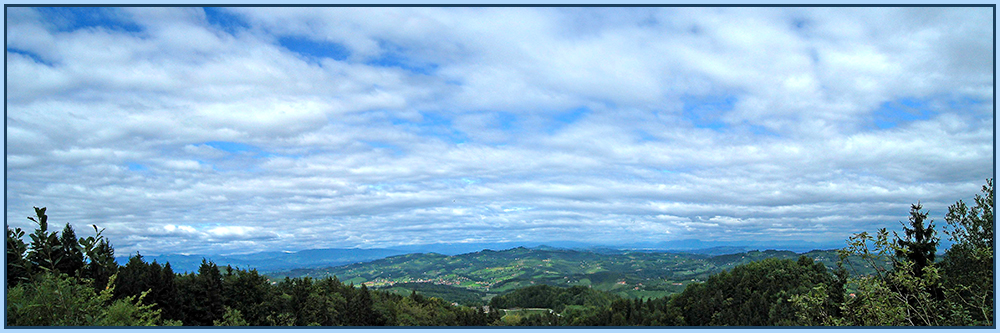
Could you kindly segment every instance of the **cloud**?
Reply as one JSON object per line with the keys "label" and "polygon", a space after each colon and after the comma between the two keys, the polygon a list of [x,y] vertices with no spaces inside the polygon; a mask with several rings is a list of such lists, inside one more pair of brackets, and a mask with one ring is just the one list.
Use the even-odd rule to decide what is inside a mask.
{"label": "cloud", "polygon": [[940,219],[951,202],[970,199],[992,172],[993,139],[991,16],[986,8],[268,8],[15,8],[8,10],[8,112],[7,125],[8,223],[27,228],[31,206],[48,206],[52,220],[104,227],[120,253],[227,253],[333,247],[373,247],[437,242],[595,240],[607,243],[695,238],[743,241],[766,239],[839,241],[854,232],[897,226],[917,200]]}

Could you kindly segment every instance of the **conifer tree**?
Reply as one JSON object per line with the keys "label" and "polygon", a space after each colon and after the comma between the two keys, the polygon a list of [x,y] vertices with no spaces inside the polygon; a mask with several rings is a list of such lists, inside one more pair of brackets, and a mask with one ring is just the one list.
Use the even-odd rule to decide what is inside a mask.
{"label": "conifer tree", "polygon": [[169,262],[166,262],[163,266],[160,272],[160,284],[158,290],[159,298],[157,301],[160,309],[162,309],[162,314],[164,319],[177,320],[181,318],[178,307],[177,294],[178,290],[175,281],[176,274],[173,271]]}
{"label": "conifer tree", "polygon": [[75,232],[68,222],[62,232],[59,239],[60,247],[56,249],[55,254],[58,262],[56,265],[57,271],[73,276],[79,276],[80,271],[83,267],[84,261],[83,254]]}
{"label": "conifer tree", "polygon": [[200,300],[200,308],[204,316],[204,322],[206,326],[211,324],[214,320],[221,320],[225,310],[222,297],[222,284],[220,271],[214,262],[209,262],[203,259],[197,278],[198,284],[204,297]]}
{"label": "conifer tree", "polygon": [[379,326],[383,324],[373,307],[374,303],[368,288],[363,283],[360,289],[353,293],[352,297],[348,305],[348,320],[350,321],[350,325],[359,326]]}
{"label": "conifer tree", "polygon": [[913,263],[912,270],[913,276],[918,277],[923,277],[923,268],[934,263],[936,250],[939,240],[934,229],[933,220],[929,221],[925,226],[924,222],[928,216],[928,212],[921,212],[922,205],[918,203],[911,205],[909,227],[904,225],[905,240],[896,235],[896,243],[901,249],[896,250],[896,254],[897,260],[908,260]]}
{"label": "conifer tree", "polygon": [[150,289],[148,271],[148,265],[142,259],[142,255],[137,252],[135,256],[130,256],[128,263],[119,270],[116,282],[116,287],[117,293],[113,296],[116,300],[131,296],[136,296]]}

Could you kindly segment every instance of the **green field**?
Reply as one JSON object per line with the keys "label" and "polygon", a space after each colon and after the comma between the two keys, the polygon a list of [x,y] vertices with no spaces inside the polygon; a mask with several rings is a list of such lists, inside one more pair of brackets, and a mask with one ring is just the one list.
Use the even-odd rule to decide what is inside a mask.
{"label": "green field", "polygon": [[[501,294],[520,288],[543,284],[555,286],[586,286],[628,298],[656,298],[681,292],[689,284],[705,280],[708,276],[743,264],[768,258],[796,259],[801,255],[790,251],[751,251],[742,253],[713,256],[699,254],[639,251],[595,252],[554,249],[531,249],[520,247],[502,251],[489,250],[452,256],[437,254],[410,254],[391,257],[370,262],[318,269],[298,269],[291,271],[268,273],[273,278],[307,276],[317,278],[336,276],[342,281],[382,288],[399,293],[417,292],[465,305],[480,305],[492,295]],[[804,254],[832,268],[838,260],[836,251],[814,251]]]}

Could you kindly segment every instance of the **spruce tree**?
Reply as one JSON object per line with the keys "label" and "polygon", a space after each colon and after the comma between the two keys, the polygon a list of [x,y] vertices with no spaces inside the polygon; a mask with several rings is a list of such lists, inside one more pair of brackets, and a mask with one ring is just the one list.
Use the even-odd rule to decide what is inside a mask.
{"label": "spruce tree", "polygon": [[201,323],[206,326],[210,325],[216,320],[221,320],[225,310],[222,297],[222,283],[221,274],[216,264],[203,259],[197,278],[200,291],[204,293],[199,302],[202,318]]}
{"label": "spruce tree", "polygon": [[80,270],[83,268],[84,262],[83,254],[75,232],[68,222],[60,235],[60,247],[54,252],[58,262],[55,267],[61,272],[75,277],[79,276]]}
{"label": "spruce tree", "polygon": [[131,296],[137,296],[150,289],[148,273],[148,264],[145,263],[141,254],[137,252],[135,256],[130,256],[128,263],[119,270],[117,278],[115,282],[116,286],[116,291],[114,295],[114,299],[122,299]]}
{"label": "spruce tree", "polygon": [[177,302],[178,294],[177,296],[178,291],[175,282],[176,275],[173,271],[169,262],[164,264],[160,273],[159,299],[158,301],[160,310],[162,309],[163,318],[171,320],[180,320],[181,316],[178,301]]}
{"label": "spruce tree", "polygon": [[[924,222],[928,216],[928,212],[921,212],[922,205],[918,203],[911,205],[909,227],[904,225],[905,240],[896,235],[896,243],[901,249],[896,249],[896,254],[897,260],[907,260],[913,263],[912,270],[913,276],[919,277],[923,277],[923,268],[934,263],[936,250],[939,240],[934,229],[933,220],[929,221],[925,226]],[[901,261],[897,261],[898,266]]]}

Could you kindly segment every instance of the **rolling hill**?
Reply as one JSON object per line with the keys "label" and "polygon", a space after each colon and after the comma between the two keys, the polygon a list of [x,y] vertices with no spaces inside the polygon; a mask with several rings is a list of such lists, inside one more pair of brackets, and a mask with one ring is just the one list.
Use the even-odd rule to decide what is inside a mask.
{"label": "rolling hill", "polygon": [[[454,294],[464,289],[484,299],[520,288],[540,284],[559,286],[586,286],[631,298],[660,297],[682,291],[686,285],[705,280],[708,276],[736,266],[767,258],[796,259],[801,255],[791,251],[765,250],[713,256],[705,254],[676,252],[603,250],[599,252],[561,249],[547,247],[531,248],[520,247],[501,251],[488,250],[451,256],[435,253],[398,255],[369,262],[317,269],[297,269],[268,273],[272,278],[293,277],[307,277],[319,278],[334,276],[346,283],[363,284],[376,288],[390,288],[403,294],[414,290],[421,291],[421,286],[449,286],[448,293]],[[803,254],[825,264],[832,269],[838,259],[836,250],[817,250]],[[458,302],[458,298],[453,297],[449,300]],[[460,297],[468,303],[469,297]]]}

